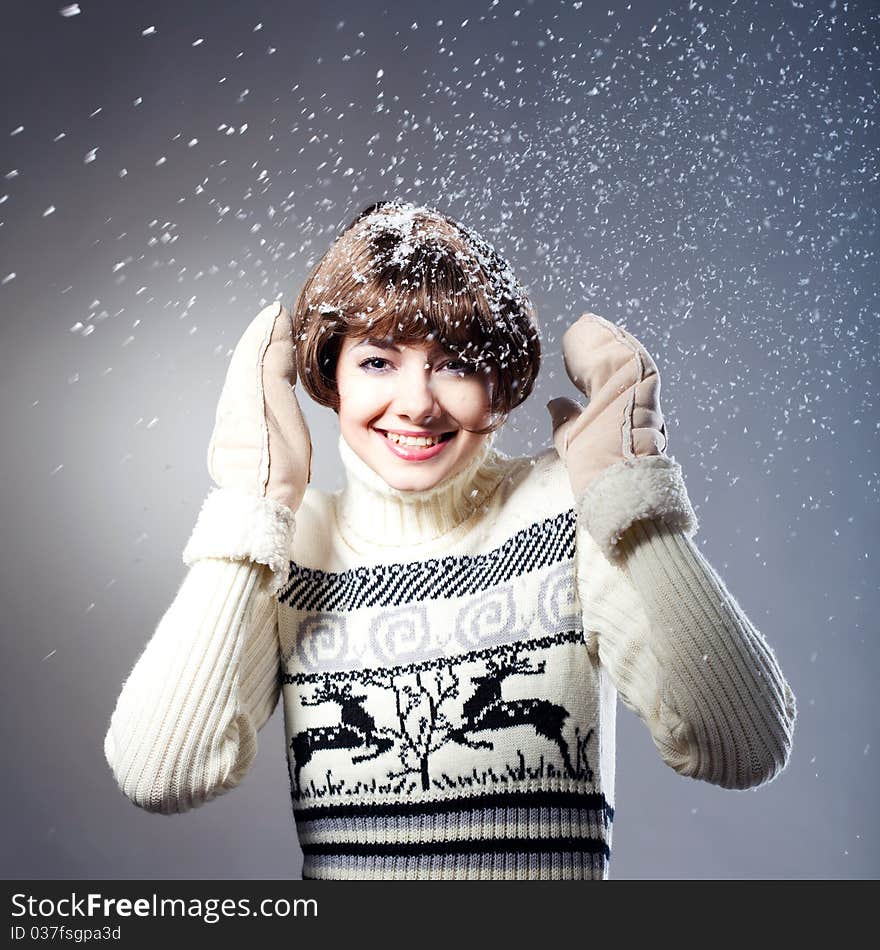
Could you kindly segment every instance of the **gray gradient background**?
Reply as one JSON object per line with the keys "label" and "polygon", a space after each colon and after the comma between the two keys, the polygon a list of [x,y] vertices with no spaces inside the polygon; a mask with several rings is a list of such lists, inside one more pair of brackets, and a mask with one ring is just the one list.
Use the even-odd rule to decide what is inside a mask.
{"label": "gray gradient background", "polygon": [[[511,261],[537,303],[546,350],[540,385],[502,433],[499,447],[513,455],[549,446],[547,398],[576,394],[562,371],[558,337],[579,312],[591,308],[636,333],[659,361],[671,442],[701,519],[700,546],[777,654],[800,702],[794,753],[785,773],[758,791],[731,792],[680,777],[662,763],[643,724],[620,704],[612,878],[865,878],[878,873],[877,498],[876,19],[868,3],[570,3],[330,4],[322,13],[306,3],[82,3],[80,16],[61,17],[62,2],[4,4],[0,144],[0,368],[4,773],[2,875],[7,878],[298,878],[301,860],[289,803],[280,708],[261,734],[261,754],[240,788],[203,808],[171,818],[144,814],[120,795],[103,757],[102,741],[118,690],[184,577],[181,552],[208,487],[205,451],[229,353],[249,320],[270,299],[292,301],[312,263],[343,224],[370,200],[397,195],[437,204],[483,232]],[[304,402],[316,449],[314,481],[329,490],[340,486],[334,414]]]}

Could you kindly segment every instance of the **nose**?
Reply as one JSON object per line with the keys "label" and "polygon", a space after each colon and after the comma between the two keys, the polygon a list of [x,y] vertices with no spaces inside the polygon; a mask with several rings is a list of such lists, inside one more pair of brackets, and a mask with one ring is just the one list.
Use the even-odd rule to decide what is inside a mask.
{"label": "nose", "polygon": [[397,375],[394,408],[398,415],[410,419],[414,424],[424,426],[428,425],[439,416],[442,412],[433,389],[430,369],[413,365]]}

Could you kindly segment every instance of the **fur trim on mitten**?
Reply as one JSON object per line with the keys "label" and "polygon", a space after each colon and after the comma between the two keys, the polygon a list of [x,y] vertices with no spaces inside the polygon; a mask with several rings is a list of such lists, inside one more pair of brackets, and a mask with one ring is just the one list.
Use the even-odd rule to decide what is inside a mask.
{"label": "fur trim on mitten", "polygon": [[273,575],[266,589],[274,595],[287,580],[289,569],[289,551],[295,524],[294,511],[276,501],[228,489],[220,488],[212,490],[204,501],[195,526],[183,553],[183,562],[189,565],[202,558],[248,559],[268,566]]}
{"label": "fur trim on mitten", "polygon": [[687,494],[680,465],[671,458],[661,455],[625,459],[609,467],[594,479],[577,503],[578,516],[608,559],[613,561],[621,555],[616,545],[632,524],[644,519],[658,519],[671,528],[692,537],[698,529],[698,521]]}

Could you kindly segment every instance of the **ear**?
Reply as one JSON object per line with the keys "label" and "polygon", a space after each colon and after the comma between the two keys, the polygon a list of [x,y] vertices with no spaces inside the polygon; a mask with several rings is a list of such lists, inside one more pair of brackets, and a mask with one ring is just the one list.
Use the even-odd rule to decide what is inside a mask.
{"label": "ear", "polygon": [[547,408],[551,417],[553,432],[553,441],[560,458],[565,461],[567,453],[567,442],[569,429],[582,412],[584,408],[574,401],[564,397],[559,397],[547,402]]}

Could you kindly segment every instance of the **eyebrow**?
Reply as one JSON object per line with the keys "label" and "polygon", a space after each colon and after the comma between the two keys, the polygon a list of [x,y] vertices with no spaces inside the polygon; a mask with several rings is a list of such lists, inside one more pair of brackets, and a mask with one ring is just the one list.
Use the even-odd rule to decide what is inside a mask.
{"label": "eyebrow", "polygon": [[385,339],[371,338],[367,338],[356,344],[356,347],[370,346],[371,345],[381,349],[389,349],[399,353],[401,351],[397,346]]}
{"label": "eyebrow", "polygon": [[[399,354],[401,351],[399,347],[385,338],[377,338],[369,337],[360,341],[353,346],[352,349],[368,346],[372,346],[384,350],[391,350]],[[432,355],[440,356],[451,353],[454,351],[444,349],[440,343],[435,340],[431,352]],[[467,359],[463,355],[459,359]]]}

